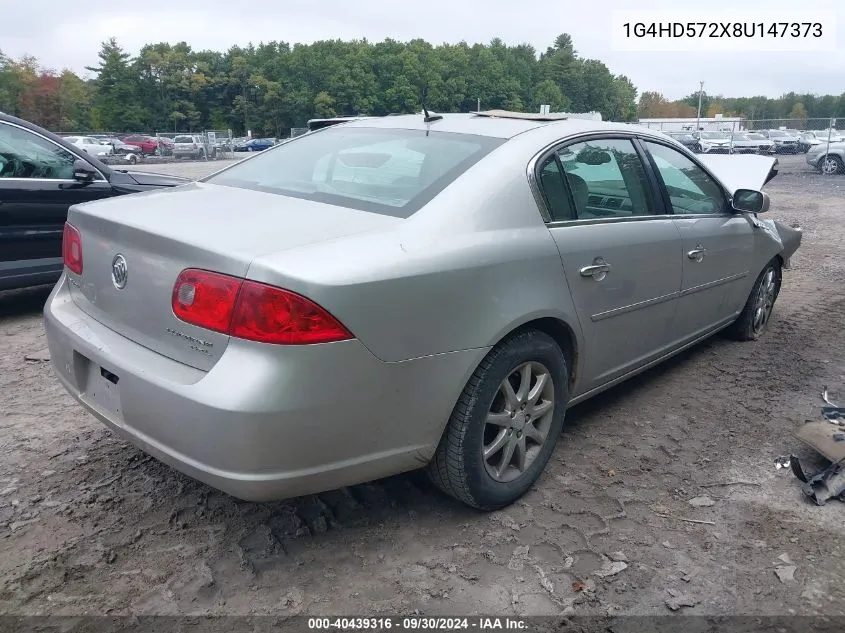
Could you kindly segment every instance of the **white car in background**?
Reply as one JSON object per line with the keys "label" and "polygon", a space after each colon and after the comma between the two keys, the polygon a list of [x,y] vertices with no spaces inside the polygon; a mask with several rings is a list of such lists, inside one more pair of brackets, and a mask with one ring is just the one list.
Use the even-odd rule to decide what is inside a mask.
{"label": "white car in background", "polygon": [[109,144],[105,144],[94,138],[83,136],[65,136],[64,139],[68,142],[78,147],[87,153],[93,156],[108,156],[114,153],[113,147]]}

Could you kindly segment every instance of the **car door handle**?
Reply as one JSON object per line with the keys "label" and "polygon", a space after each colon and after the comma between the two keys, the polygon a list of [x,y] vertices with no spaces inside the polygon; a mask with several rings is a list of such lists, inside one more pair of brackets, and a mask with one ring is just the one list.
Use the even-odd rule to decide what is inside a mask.
{"label": "car door handle", "polygon": [[688,258],[697,262],[701,262],[706,254],[707,249],[700,245],[697,245],[695,249],[691,250],[687,253]]}
{"label": "car door handle", "polygon": [[603,280],[611,270],[612,266],[606,262],[603,258],[597,256],[592,265],[583,267],[579,270],[582,277],[591,277],[596,280],[599,281]]}

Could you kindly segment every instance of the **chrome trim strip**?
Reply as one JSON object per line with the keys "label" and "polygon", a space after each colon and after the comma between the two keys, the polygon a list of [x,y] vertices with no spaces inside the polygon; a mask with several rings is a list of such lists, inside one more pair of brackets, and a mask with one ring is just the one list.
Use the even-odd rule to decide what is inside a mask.
{"label": "chrome trim strip", "polygon": [[578,226],[598,224],[606,224],[656,220],[665,221],[674,219],[676,217],[669,214],[657,215],[639,216],[595,218],[575,220],[569,220],[551,221],[547,222],[548,229],[557,228],[564,228],[572,226]]}
{"label": "chrome trim strip", "polygon": [[749,272],[745,270],[745,272],[740,273],[723,278],[696,286],[682,290],[679,295],[683,297],[705,290],[739,280],[748,276]]}
{"label": "chrome trim strip", "polygon": [[625,306],[592,315],[591,316],[591,321],[596,322],[617,316],[651,306],[663,303],[679,297],[680,292],[674,292],[668,294]]}

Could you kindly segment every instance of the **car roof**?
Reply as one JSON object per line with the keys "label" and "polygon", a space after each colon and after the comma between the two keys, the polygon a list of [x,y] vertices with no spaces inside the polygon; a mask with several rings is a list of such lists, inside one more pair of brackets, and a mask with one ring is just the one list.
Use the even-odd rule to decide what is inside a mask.
{"label": "car roof", "polygon": [[654,136],[655,131],[642,126],[574,118],[560,118],[549,120],[549,115],[498,116],[484,115],[473,113],[464,114],[441,114],[443,118],[426,124],[423,114],[398,115],[350,121],[332,127],[422,130],[427,130],[467,134],[507,139],[535,129],[546,128],[557,137],[586,132],[640,131]]}

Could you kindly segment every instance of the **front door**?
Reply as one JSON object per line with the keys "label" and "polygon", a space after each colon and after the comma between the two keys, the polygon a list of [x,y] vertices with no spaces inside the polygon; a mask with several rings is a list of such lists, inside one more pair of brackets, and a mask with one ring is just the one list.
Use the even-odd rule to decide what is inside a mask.
{"label": "front door", "polygon": [[6,122],[0,122],[0,286],[11,287],[24,278],[32,278],[35,283],[46,282],[38,276],[58,275],[62,266],[62,235],[69,205],[111,196],[112,188],[105,179],[82,185],[73,179],[73,165],[77,157],[52,141],[29,130]]}
{"label": "front door", "polygon": [[678,310],[678,325],[686,332],[687,338],[694,338],[733,320],[742,309],[751,283],[754,239],[754,229],[746,216],[732,211],[727,193],[707,172],[678,150],[656,142],[646,141],[644,145],[650,154],[666,190],[682,240],[683,248],[683,280]]}
{"label": "front door", "polygon": [[680,236],[671,216],[663,214],[661,201],[654,199],[653,190],[633,143],[626,138],[600,138],[568,145],[544,161],[539,170],[539,182],[552,216],[549,228],[559,250],[566,279],[585,336],[584,363],[578,391],[583,393],[615,379],[665,353],[676,342],[675,316],[681,282],[681,257]]}

